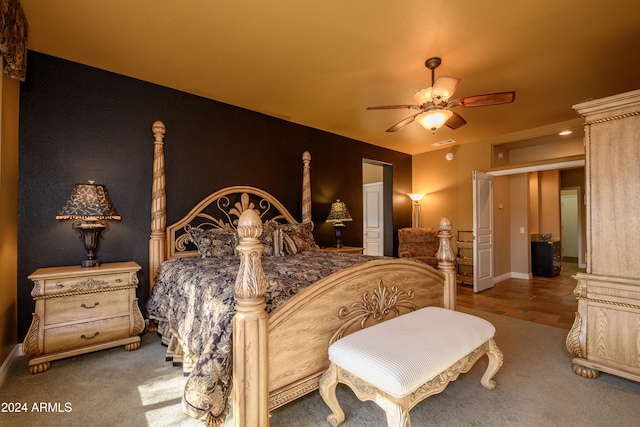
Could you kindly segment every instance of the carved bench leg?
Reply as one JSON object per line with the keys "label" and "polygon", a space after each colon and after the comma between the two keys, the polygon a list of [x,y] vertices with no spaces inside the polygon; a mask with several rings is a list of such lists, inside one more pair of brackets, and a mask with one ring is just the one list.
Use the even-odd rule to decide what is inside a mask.
{"label": "carved bench leg", "polygon": [[387,422],[387,427],[410,427],[410,420],[409,411],[399,403],[388,399],[388,396],[383,395],[379,395],[375,402],[385,411]]}
{"label": "carved bench leg", "polygon": [[321,376],[319,383],[319,391],[322,398],[332,412],[327,418],[328,423],[335,427],[339,426],[345,421],[345,415],[341,408],[336,396],[336,387],[338,383],[338,367],[331,362],[329,369]]}
{"label": "carved bench leg", "polygon": [[488,347],[487,355],[489,359],[489,363],[487,368],[481,380],[481,384],[486,388],[490,390],[494,389],[498,385],[492,378],[498,371],[501,367],[503,363],[503,354],[496,344],[492,338],[488,342]]}

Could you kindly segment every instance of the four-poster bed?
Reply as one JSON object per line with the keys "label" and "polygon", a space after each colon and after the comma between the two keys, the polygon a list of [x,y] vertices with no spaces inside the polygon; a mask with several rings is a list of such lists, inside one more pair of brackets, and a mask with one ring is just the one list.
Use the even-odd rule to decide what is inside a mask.
{"label": "four-poster bed", "polygon": [[[267,426],[269,411],[317,389],[319,378],[329,366],[327,350],[331,342],[356,330],[426,306],[436,306],[455,309],[455,258],[451,248],[451,222],[444,217],[440,224],[439,271],[414,260],[326,252],[317,248],[312,234],[309,153],[303,153],[302,222],[297,222],[280,202],[263,190],[247,186],[228,187],[214,192],[197,205],[181,220],[167,227],[163,144],[165,131],[163,122],[155,122],[152,127],[155,138],[149,264],[151,295],[148,307],[150,319],[159,323],[157,329],[168,347],[167,358],[180,363],[189,377],[183,399],[183,410],[211,426],[223,423],[229,409],[229,394],[233,389],[233,417],[235,426]],[[154,322],[150,322],[150,330],[156,330]]]}

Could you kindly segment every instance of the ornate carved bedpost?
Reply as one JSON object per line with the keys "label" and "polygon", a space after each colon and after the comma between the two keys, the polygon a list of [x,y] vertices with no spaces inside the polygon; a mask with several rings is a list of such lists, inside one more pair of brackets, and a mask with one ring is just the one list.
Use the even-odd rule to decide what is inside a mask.
{"label": "ornate carved bedpost", "polygon": [[312,222],[311,205],[311,195],[310,172],[310,164],[311,156],[309,152],[305,151],[302,156],[303,164],[303,181],[302,204],[302,222]]}
{"label": "ornate carved bedpost", "polygon": [[163,148],[164,144],[165,126],[161,121],[155,121],[152,126],[152,130],[155,138],[154,145],[153,177],[152,188],[151,221],[151,232],[149,246],[149,269],[150,293],[153,288],[155,277],[158,266],[164,261],[166,254],[166,197],[164,161],[164,153]]}
{"label": "ornate carved bedpost", "polygon": [[439,262],[438,267],[441,272],[445,275],[444,307],[452,310],[456,310],[456,266],[455,261],[456,259],[451,246],[452,234],[451,235],[452,225],[451,220],[446,217],[441,217],[439,224],[439,232],[438,236],[439,242],[439,246],[437,256]]}
{"label": "ornate carved bedpost", "polygon": [[269,422],[268,379],[268,349],[267,344],[268,325],[265,300],[266,282],[260,259],[263,247],[258,239],[263,229],[261,221],[257,213],[252,209],[242,212],[237,228],[241,240],[237,248],[240,255],[240,265],[235,285],[235,291],[237,299],[235,315],[233,321],[233,419],[235,427],[267,427]]}

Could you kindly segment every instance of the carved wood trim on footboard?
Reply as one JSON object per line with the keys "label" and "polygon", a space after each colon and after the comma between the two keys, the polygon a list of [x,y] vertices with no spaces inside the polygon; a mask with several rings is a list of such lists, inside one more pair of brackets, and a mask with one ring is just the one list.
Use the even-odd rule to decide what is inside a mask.
{"label": "carved wood trim on footboard", "polygon": [[[242,259],[235,290],[250,296],[237,293],[238,309],[242,308],[242,318],[234,322],[234,392],[233,409],[235,426],[267,426],[269,411],[318,388],[319,378],[328,366],[328,347],[337,334],[345,335],[353,331],[419,308],[432,305],[455,309],[455,275],[451,245],[451,222],[444,217],[441,221],[439,260],[443,271],[437,271],[425,264],[412,260],[385,260],[373,261],[337,273],[318,282],[303,291],[274,311],[267,320],[264,312],[264,295],[257,297],[261,273],[259,246],[242,240],[239,248]],[[259,227],[254,219],[245,218],[243,213],[238,227]],[[269,375],[266,392],[264,374]],[[268,361],[262,358],[266,353]]]}

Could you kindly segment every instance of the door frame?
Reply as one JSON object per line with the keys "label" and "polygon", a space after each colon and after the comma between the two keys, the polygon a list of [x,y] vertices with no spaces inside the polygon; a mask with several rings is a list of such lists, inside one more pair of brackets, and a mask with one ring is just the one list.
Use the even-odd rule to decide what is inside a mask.
{"label": "door frame", "polygon": [[[383,233],[383,252],[385,256],[393,256],[394,248],[393,213],[393,165],[390,163],[364,158],[361,161],[368,164],[382,167],[383,197],[383,216],[384,214],[383,225],[384,230]],[[364,240],[364,236],[362,236],[363,242]],[[364,212],[362,212],[363,216],[364,219]]]}
{"label": "door frame", "polygon": [[[582,191],[583,191],[581,186],[574,186],[570,187],[560,187],[561,195],[563,190],[576,190],[577,218],[577,225],[578,231],[577,230],[578,245],[578,264],[579,268],[586,268],[586,264],[584,258],[583,240],[582,236],[583,224],[583,215],[582,208],[583,204],[582,195]],[[561,226],[564,225],[561,216]]]}

